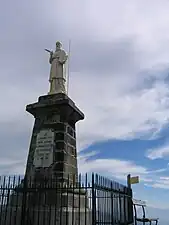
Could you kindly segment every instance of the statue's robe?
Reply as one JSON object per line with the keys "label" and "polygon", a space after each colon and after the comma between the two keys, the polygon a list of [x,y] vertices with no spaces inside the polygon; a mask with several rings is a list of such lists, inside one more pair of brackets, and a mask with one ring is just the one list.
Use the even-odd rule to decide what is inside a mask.
{"label": "statue's robe", "polygon": [[61,50],[54,52],[50,58],[49,63],[50,61],[51,65],[49,81],[51,85],[50,86],[50,92],[48,93],[65,93],[65,84],[66,80],[65,75],[65,63],[67,59],[68,56],[66,54],[64,50]]}

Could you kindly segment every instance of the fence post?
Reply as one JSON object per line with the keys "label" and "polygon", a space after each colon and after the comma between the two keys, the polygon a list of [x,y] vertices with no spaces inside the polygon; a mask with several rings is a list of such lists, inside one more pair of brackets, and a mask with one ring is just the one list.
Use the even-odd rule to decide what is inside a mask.
{"label": "fence post", "polygon": [[133,215],[133,207],[132,196],[133,198],[132,194],[131,181],[130,183],[131,176],[132,175],[128,174],[127,179],[127,185],[128,189],[127,193],[128,197],[128,217],[130,222],[133,223],[134,220]]}
{"label": "fence post", "polygon": [[114,223],[114,197],[113,188],[113,184],[111,180],[111,225],[115,224]]}
{"label": "fence post", "polygon": [[96,225],[96,198],[95,183],[95,178],[93,172],[92,175],[92,225]]}
{"label": "fence post", "polygon": [[23,190],[22,205],[21,214],[21,225],[25,225],[26,210],[26,206],[27,192],[27,179],[25,176],[23,183],[23,189],[21,187],[21,190]]}

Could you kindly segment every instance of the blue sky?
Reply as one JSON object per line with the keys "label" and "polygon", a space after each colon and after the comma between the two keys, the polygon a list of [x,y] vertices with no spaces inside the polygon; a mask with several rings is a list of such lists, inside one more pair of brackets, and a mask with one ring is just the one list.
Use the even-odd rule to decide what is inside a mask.
{"label": "blue sky", "polygon": [[33,117],[24,111],[26,105],[36,101],[39,95],[45,95],[50,87],[48,82],[49,74],[48,54],[44,52],[44,48],[54,49],[56,40],[62,41],[64,47],[68,52],[68,43],[71,38],[70,78],[69,95],[85,114],[85,120],[77,123],[77,141],[79,157],[79,171],[84,173],[94,171],[105,175],[122,183],[126,182],[127,173],[140,176],[140,183],[133,186],[135,198],[146,200],[149,207],[148,211],[151,216],[159,216],[163,224],[169,220],[167,212],[169,208],[169,140],[168,136],[169,130],[169,28],[168,0],[132,0],[128,1],[120,0],[88,0],[84,1],[74,0],[53,0],[49,2],[41,0],[27,2],[19,0],[6,0],[1,3],[0,12],[1,17],[0,24],[1,33],[0,38],[0,164],[0,174],[23,174],[25,166],[33,123]]}

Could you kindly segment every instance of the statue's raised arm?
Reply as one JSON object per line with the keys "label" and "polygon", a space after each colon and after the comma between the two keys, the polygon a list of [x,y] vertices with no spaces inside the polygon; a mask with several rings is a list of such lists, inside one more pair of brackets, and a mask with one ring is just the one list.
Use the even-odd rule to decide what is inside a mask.
{"label": "statue's raised arm", "polygon": [[50,89],[49,94],[66,93],[65,82],[66,82],[65,77],[65,71],[64,67],[66,62],[68,58],[68,56],[65,51],[61,48],[62,46],[63,45],[59,42],[56,42],[56,48],[55,52],[50,51],[50,55],[49,62],[51,65],[49,81],[50,83]]}
{"label": "statue's raised arm", "polygon": [[49,62],[51,65],[52,61],[53,51],[51,51],[50,54]]}

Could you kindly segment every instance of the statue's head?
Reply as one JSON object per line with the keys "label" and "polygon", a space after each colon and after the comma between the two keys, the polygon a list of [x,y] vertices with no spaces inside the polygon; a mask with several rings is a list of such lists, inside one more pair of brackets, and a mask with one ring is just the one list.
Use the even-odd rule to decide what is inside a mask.
{"label": "statue's head", "polygon": [[56,44],[56,50],[62,49],[61,48],[62,46],[61,42],[57,41]]}

